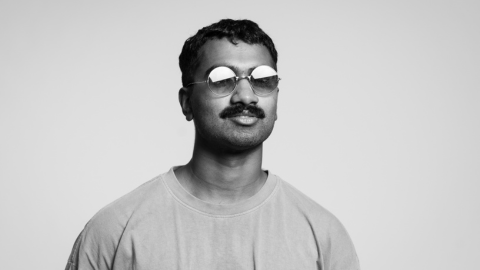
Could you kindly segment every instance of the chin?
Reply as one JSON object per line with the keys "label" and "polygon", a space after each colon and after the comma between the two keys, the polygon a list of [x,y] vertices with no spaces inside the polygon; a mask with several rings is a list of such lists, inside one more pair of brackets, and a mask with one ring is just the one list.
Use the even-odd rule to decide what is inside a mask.
{"label": "chin", "polygon": [[236,139],[231,140],[233,139],[228,140],[228,142],[224,144],[227,148],[236,151],[243,151],[250,150],[256,148],[261,145],[262,145],[264,140],[255,139],[251,138],[234,138]]}
{"label": "chin", "polygon": [[256,134],[236,132],[232,134],[227,134],[227,136],[222,139],[224,147],[236,151],[244,151],[253,149],[258,147],[262,145],[265,140],[269,137],[273,129],[273,126],[272,128]]}

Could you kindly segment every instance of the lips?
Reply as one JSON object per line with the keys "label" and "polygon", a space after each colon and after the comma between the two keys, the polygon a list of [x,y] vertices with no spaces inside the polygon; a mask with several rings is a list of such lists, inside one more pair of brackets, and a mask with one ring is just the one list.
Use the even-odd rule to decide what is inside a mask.
{"label": "lips", "polygon": [[240,125],[246,126],[250,126],[255,124],[259,119],[258,117],[241,114],[239,115],[234,116],[227,118],[234,122]]}

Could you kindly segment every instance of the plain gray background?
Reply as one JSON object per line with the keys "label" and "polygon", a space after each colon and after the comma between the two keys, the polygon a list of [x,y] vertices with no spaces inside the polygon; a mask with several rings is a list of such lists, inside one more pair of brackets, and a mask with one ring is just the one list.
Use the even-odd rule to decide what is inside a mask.
{"label": "plain gray background", "polygon": [[288,1],[204,1],[10,1],[0,0],[0,264],[3,269],[63,269],[75,239],[85,224],[100,208],[173,166],[189,162],[193,144],[193,124],[185,121],[177,101],[177,93],[181,83],[177,59],[184,41],[202,27],[224,18],[247,18],[255,21],[273,38],[279,52],[279,74],[281,78],[278,110],[279,119],[272,135],[265,145],[264,167],[283,178],[331,211],[343,222],[354,241],[363,269],[378,270],[423,269],[478,269],[480,249],[480,120],[480,5],[478,1]]}

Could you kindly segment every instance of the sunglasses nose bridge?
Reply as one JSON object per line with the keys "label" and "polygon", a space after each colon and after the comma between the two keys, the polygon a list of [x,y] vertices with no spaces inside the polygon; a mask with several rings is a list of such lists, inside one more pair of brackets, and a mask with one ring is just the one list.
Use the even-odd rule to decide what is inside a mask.
{"label": "sunglasses nose bridge", "polygon": [[235,84],[235,89],[233,90],[237,90],[236,89],[240,83],[240,82],[242,79],[246,79],[247,80],[251,90],[253,91],[253,86],[251,82],[251,75],[247,76],[242,76],[236,77]]}
{"label": "sunglasses nose bridge", "polygon": [[[251,84],[250,80],[250,76],[243,76],[241,77],[236,77],[236,83],[235,88],[233,91],[232,98],[232,102],[236,103],[237,102],[241,102],[245,104],[249,104],[258,102],[258,98]],[[245,85],[246,82],[242,84],[239,82],[243,79],[247,79],[248,82],[248,86]]]}

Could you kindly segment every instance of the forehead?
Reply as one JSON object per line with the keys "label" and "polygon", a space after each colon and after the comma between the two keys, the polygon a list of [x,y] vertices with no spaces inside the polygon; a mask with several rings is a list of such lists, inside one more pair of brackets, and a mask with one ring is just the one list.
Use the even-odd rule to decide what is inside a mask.
{"label": "forehead", "polygon": [[240,41],[236,44],[231,43],[228,39],[225,38],[221,39],[208,40],[202,47],[199,52],[199,64],[197,70],[196,68],[195,76],[204,76],[212,67],[223,66],[230,66],[234,68],[238,75],[247,72],[253,68],[262,65],[267,65],[276,69],[275,64],[267,48],[260,44],[248,44]]}

